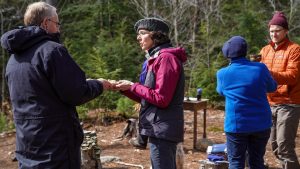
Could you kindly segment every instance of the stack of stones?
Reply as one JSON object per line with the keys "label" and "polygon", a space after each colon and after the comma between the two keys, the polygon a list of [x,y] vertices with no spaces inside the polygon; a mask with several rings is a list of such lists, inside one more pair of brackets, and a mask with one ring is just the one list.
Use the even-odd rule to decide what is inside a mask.
{"label": "stack of stones", "polygon": [[96,131],[84,131],[84,138],[83,142],[81,146],[81,161],[82,159],[81,169],[102,169],[102,167],[100,159],[100,152],[101,152],[100,148],[97,143],[97,136]]}

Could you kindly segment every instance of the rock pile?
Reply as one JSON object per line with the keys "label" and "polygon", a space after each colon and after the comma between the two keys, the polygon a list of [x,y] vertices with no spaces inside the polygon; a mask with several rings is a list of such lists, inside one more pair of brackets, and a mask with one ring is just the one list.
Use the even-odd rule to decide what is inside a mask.
{"label": "rock pile", "polygon": [[97,136],[96,131],[84,131],[84,138],[83,142],[81,146],[81,161],[82,159],[81,169],[102,169],[102,167],[100,159],[100,155],[101,151],[100,148],[97,143]]}

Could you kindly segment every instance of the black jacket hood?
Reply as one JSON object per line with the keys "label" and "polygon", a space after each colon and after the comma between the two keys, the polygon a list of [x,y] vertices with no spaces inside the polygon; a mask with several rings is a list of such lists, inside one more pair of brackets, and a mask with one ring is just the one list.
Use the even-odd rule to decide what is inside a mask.
{"label": "black jacket hood", "polygon": [[20,53],[25,50],[42,41],[46,39],[49,39],[54,41],[59,42],[59,40],[54,38],[54,37],[46,33],[46,31],[41,28],[37,26],[30,26],[26,27],[20,27],[16,29],[14,29],[3,34],[1,38],[1,46],[5,49],[11,54],[15,54]]}

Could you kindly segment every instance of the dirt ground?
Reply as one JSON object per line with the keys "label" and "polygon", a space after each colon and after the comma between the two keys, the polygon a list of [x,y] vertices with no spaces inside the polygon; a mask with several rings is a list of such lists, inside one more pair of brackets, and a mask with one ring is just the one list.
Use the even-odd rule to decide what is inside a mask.
{"label": "dirt ground", "polygon": [[[98,143],[101,148],[101,156],[115,156],[121,159],[119,163],[113,162],[102,163],[103,169],[136,169],[141,168],[148,169],[150,168],[149,153],[149,147],[145,150],[140,150],[133,148],[128,142],[128,138],[121,141],[112,141],[121,134],[122,130],[127,122],[119,120],[111,121],[105,125],[99,121],[96,115],[91,112],[89,122],[84,123],[84,130],[95,130],[97,134]],[[197,150],[193,150],[193,113],[189,111],[185,111],[185,126],[184,151],[184,169],[199,169],[200,165],[198,161],[206,159],[207,153]],[[0,133],[0,169],[16,169],[18,165],[17,162],[11,160],[15,147],[15,133],[13,132]],[[214,143],[225,143],[225,137],[223,133],[223,125],[224,111],[209,109],[207,112],[207,138]],[[270,169],[280,169],[279,163],[272,154],[270,148],[270,144],[268,144],[265,159],[268,164]],[[202,139],[203,128],[202,117],[203,113],[199,111],[198,120],[198,144]],[[296,145],[296,149],[299,159],[300,151],[300,130],[298,130]]]}

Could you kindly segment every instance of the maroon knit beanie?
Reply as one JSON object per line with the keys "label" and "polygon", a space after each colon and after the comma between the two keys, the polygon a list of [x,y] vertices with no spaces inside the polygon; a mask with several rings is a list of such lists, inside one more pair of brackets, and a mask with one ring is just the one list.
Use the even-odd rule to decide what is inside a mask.
{"label": "maroon knit beanie", "polygon": [[287,19],[284,14],[284,13],[280,11],[276,11],[272,18],[269,22],[268,26],[270,27],[270,25],[277,25],[281,26],[286,29],[288,30],[288,24]]}

